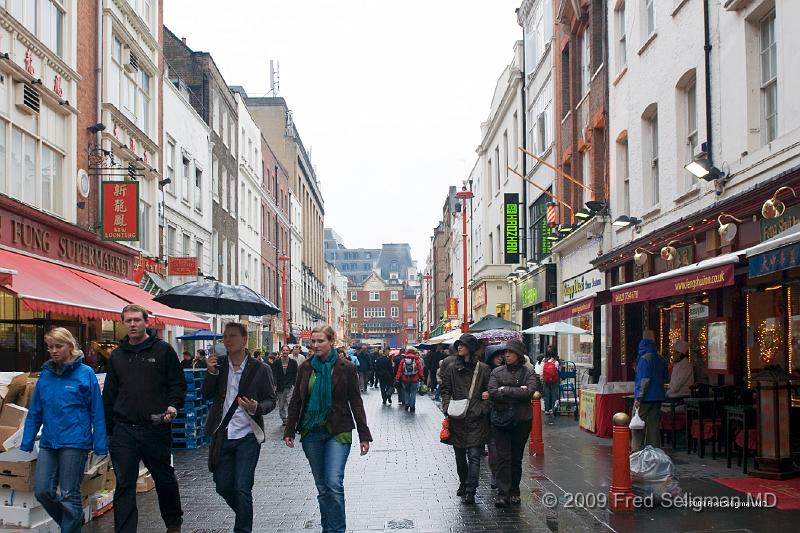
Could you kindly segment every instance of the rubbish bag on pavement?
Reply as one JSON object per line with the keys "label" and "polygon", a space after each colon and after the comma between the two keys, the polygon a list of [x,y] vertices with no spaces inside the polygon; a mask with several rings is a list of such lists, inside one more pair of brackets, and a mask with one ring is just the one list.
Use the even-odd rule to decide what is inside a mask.
{"label": "rubbish bag on pavement", "polygon": [[668,494],[673,498],[681,494],[681,490],[678,484],[671,458],[662,450],[648,445],[643,450],[630,454],[630,463],[632,490],[638,496],[646,497],[652,495],[655,502],[660,502],[664,494]]}

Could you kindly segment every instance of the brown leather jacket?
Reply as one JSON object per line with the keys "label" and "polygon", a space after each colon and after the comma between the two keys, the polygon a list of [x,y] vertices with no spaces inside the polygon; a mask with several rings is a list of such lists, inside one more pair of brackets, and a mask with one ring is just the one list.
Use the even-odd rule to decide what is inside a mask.
{"label": "brown leather jacket", "polygon": [[[372,441],[361,396],[356,366],[343,356],[339,356],[333,368],[332,377],[332,405],[327,421],[334,435],[357,428],[359,436],[359,442]],[[309,380],[313,370],[310,358],[299,366],[294,389],[288,410],[288,416],[283,437],[293,438],[298,431],[304,416],[309,394]]]}

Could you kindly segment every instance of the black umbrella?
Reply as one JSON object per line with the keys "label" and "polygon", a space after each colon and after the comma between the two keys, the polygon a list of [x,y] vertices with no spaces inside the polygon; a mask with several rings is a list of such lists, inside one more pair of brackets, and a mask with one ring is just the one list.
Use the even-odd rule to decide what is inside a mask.
{"label": "black umbrella", "polygon": [[280,309],[265,298],[248,287],[241,285],[236,286],[224,284],[214,280],[191,281],[172,288],[155,297],[154,300],[174,308],[219,315],[248,315],[252,316],[273,315],[280,313]]}
{"label": "black umbrella", "polygon": [[486,331],[492,329],[512,329],[520,327],[515,323],[496,316],[492,314],[488,314],[470,326],[469,331],[470,333]]}

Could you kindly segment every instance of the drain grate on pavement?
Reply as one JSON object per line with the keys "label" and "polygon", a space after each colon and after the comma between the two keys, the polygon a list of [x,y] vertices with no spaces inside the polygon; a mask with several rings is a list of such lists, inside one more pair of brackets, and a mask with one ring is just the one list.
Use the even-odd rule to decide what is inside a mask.
{"label": "drain grate on pavement", "polygon": [[395,519],[386,521],[384,528],[386,530],[409,530],[415,528],[415,524],[413,520],[407,519]]}

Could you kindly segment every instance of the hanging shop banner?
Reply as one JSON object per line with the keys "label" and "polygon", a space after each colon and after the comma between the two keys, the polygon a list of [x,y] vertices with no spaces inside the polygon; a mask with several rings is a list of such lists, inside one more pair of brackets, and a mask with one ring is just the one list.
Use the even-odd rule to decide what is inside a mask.
{"label": "hanging shop banner", "polygon": [[482,282],[476,287],[472,289],[472,308],[477,309],[486,304],[487,298],[487,291],[486,282]]}
{"label": "hanging shop banner", "polygon": [[458,298],[448,298],[447,303],[447,319],[455,319],[459,318],[458,305]]}
{"label": "hanging shop banner", "polygon": [[559,321],[567,320],[579,316],[591,313],[594,311],[595,296],[580,299],[580,301],[572,302],[559,306],[547,311],[538,314],[539,324],[544,325]]}
{"label": "hanging shop banner", "polygon": [[800,243],[772,250],[758,255],[750,256],[748,267],[749,277],[754,278],[800,266]]}
{"label": "hanging shop banner", "polygon": [[198,270],[198,257],[182,256],[168,256],[168,275],[173,276],[197,276]]}
{"label": "hanging shop banner", "polygon": [[139,256],[135,258],[133,269],[133,280],[140,283],[146,271],[164,277],[168,275],[167,268],[165,263],[154,258],[144,256],[140,254]]}
{"label": "hanging shop banner", "polygon": [[800,223],[800,204],[786,208],[780,217],[772,219],[762,218],[760,223],[761,243]]}
{"label": "hanging shop banner", "polygon": [[716,267],[648,282],[641,283],[631,286],[623,285],[612,289],[612,304],[617,305],[637,302],[654,299],[677,296],[725,287],[734,284],[734,267],[732,263]]}
{"label": "hanging shop banner", "polygon": [[101,186],[101,240],[118,241],[140,241],[139,230],[139,183],[135,181],[102,181]]}
{"label": "hanging shop banner", "polygon": [[520,255],[519,250],[519,193],[504,193],[504,233],[505,237],[504,242],[504,264],[515,264],[519,262]]}
{"label": "hanging shop banner", "polygon": [[547,293],[547,269],[543,268],[537,271],[533,274],[517,284],[517,305],[524,309],[541,303],[546,299]]}

